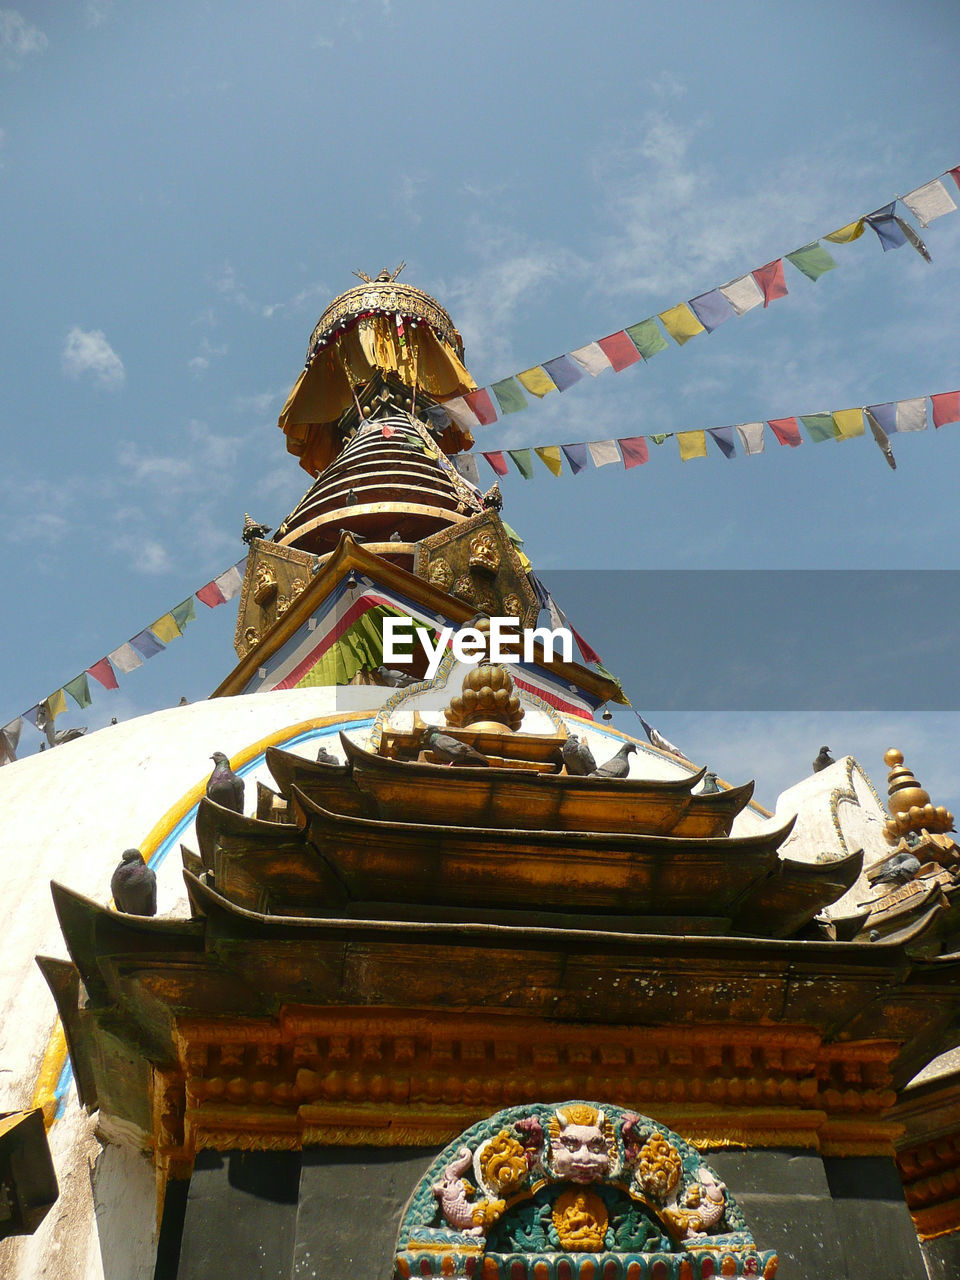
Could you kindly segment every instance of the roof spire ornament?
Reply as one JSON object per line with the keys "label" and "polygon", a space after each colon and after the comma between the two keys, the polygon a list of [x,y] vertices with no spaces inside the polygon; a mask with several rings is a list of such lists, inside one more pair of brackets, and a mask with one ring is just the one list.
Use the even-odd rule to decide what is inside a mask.
{"label": "roof spire ornament", "polygon": [[924,832],[935,834],[942,834],[954,829],[953,816],[944,806],[934,806],[927,791],[921,786],[912,771],[904,765],[904,755],[899,749],[891,748],[884,755],[884,761],[890,768],[888,779],[888,809],[891,815],[884,827],[885,839],[891,844],[895,844],[909,833],[919,835]]}
{"label": "roof spire ornament", "polygon": [[262,539],[271,532],[271,528],[263,523],[254,520],[249,513],[245,513],[241,537],[244,543],[249,546],[255,539]]}
{"label": "roof spire ornament", "polygon": [[356,270],[352,273],[362,281],[368,283],[392,283],[395,281],[406,266],[405,260],[402,260],[392,273],[387,268],[383,268],[376,277],[372,278],[361,270]]}

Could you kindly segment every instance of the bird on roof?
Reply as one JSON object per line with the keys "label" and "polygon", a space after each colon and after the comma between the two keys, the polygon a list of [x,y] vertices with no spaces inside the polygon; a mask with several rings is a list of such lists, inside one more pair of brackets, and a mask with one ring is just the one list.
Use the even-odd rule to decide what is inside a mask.
{"label": "bird on roof", "polygon": [[221,806],[243,814],[244,784],[242,779],[232,771],[228,757],[223,753],[216,750],[211,757],[215,765],[206,786],[206,796]]}
{"label": "bird on roof", "polygon": [[704,776],[701,794],[718,794],[721,789],[718,784],[717,775],[715,772],[709,771]]}
{"label": "bird on roof", "polygon": [[563,762],[569,775],[578,776],[586,776],[592,773],[596,768],[596,761],[588,744],[576,735],[572,735],[563,742],[562,753]]}
{"label": "bird on roof", "polygon": [[418,677],[408,672],[380,665],[375,670],[375,674],[380,683],[392,687],[403,688],[418,682]]}
{"label": "bird on roof", "polygon": [[114,903],[119,911],[129,914],[150,917],[155,915],[157,910],[156,873],[146,865],[139,849],[131,848],[123,852],[121,861],[113,873],[110,885]]}
{"label": "bird on roof", "polygon": [[629,755],[637,750],[636,745],[631,742],[626,742],[617,753],[602,765],[592,771],[589,776],[607,779],[619,779],[626,778],[629,774]]}
{"label": "bird on roof", "polygon": [[870,878],[873,885],[884,884],[906,884],[912,880],[921,867],[920,861],[914,854],[904,851],[894,855],[886,861],[880,874]]}
{"label": "bird on roof", "polygon": [[337,766],[341,763],[337,758],[322,745],[320,745],[316,759],[317,764]]}
{"label": "bird on roof", "polygon": [[398,543],[403,540],[399,531],[400,530],[395,530],[390,536],[389,541],[393,543]]}
{"label": "bird on roof", "polygon": [[827,746],[822,746],[818,755],[813,762],[813,772],[817,773],[826,769],[836,762],[830,753],[830,748]]}
{"label": "bird on roof", "polygon": [[489,762],[486,757],[470,745],[431,727],[423,731],[422,744],[427,748],[444,764],[459,766],[478,767],[489,767]]}

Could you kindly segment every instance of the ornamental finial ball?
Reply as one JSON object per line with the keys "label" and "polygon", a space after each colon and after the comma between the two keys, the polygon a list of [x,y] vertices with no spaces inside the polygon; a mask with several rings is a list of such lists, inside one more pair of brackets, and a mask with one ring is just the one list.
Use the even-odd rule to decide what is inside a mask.
{"label": "ornamental finial ball", "polygon": [[902,764],[904,759],[903,753],[899,749],[891,748],[886,751],[883,758],[886,765],[891,768]]}

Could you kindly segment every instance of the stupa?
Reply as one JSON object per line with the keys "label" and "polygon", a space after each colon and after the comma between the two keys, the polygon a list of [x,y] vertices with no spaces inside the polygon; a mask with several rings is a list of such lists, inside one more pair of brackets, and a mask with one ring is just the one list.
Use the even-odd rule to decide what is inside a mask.
{"label": "stupa", "polygon": [[[57,1005],[59,1027],[24,970],[23,997],[36,997],[15,1076],[46,1118],[54,1157],[66,1171],[59,1200],[32,1238],[0,1244],[3,1275],[194,1280],[219,1275],[305,1277],[347,1270],[379,1280],[707,1280],[712,1276],[767,1277],[923,1277],[957,1256],[960,1203],[950,1184],[960,1092],[940,1074],[933,1086],[909,1084],[955,1041],[960,1009],[952,823],[893,755],[889,815],[857,762],[846,756],[764,810],[748,779],[704,788],[706,768],[615,730],[597,713],[625,695],[604,669],[554,657],[546,633],[523,656],[495,659],[488,620],[503,616],[535,628],[541,596],[496,490],[482,495],[450,461],[474,442],[438,409],[473,386],[452,320],[436,300],[385,272],[340,296],[321,316],[279,426],[314,483],[273,535],[251,520],[232,667],[210,699],[92,735],[55,752],[58,827],[51,826],[51,761],[27,760],[0,773],[45,871],[57,920],[30,877],[14,883],[18,911],[34,912],[39,966]],[[448,650],[428,677],[426,650],[400,672],[384,662],[384,622],[409,617],[432,638],[471,624],[480,636],[471,662]],[[145,918],[116,910],[106,885],[123,848],[135,842],[158,875],[159,915]],[[211,750],[224,749],[246,786],[241,813],[204,795]]]}

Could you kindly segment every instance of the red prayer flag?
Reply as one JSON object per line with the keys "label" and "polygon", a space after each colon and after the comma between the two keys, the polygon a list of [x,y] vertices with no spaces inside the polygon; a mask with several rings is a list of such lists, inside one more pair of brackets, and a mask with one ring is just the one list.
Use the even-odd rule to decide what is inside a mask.
{"label": "red prayer flag", "polygon": [[948,423],[960,421],[960,391],[942,393],[931,396],[934,426],[939,427]]}
{"label": "red prayer flag", "polygon": [[778,259],[757,269],[752,272],[753,277],[764,294],[764,308],[772,301],[787,295],[788,291],[785,283],[782,259]]}
{"label": "red prayer flag", "polygon": [[645,437],[639,436],[634,438],[619,439],[617,442],[620,447],[625,469],[646,463],[649,456],[648,446]]}
{"label": "red prayer flag", "polygon": [[958,166],[949,170],[948,172],[953,178],[959,189],[960,187],[960,166]]}
{"label": "red prayer flag", "polygon": [[484,387],[466,394],[462,397],[474,413],[481,425],[490,425],[498,420],[498,415],[495,407],[488,392]]}
{"label": "red prayer flag", "polygon": [[608,358],[615,372],[625,369],[642,358],[640,352],[624,330],[601,339],[597,344]]}
{"label": "red prayer flag", "polygon": [[214,608],[226,601],[226,598],[221,590],[215,581],[211,581],[195,593],[197,598],[203,603],[209,607]]}
{"label": "red prayer flag", "polygon": [[397,427],[386,422],[384,422],[382,428],[382,434],[383,438],[388,439],[392,438],[397,432]]}
{"label": "red prayer flag", "polygon": [[802,444],[802,439],[796,417],[774,420],[767,420],[767,423],[773,431],[780,444],[796,447]]}
{"label": "red prayer flag", "polygon": [[113,668],[105,656],[86,671],[89,674],[108,690],[117,690],[119,686]]}
{"label": "red prayer flag", "polygon": [[600,663],[600,657],[575,629],[571,627],[571,630],[579,648],[584,661],[594,663]]}
{"label": "red prayer flag", "polygon": [[508,469],[503,452],[499,451],[493,452],[484,452],[482,455],[487,461],[491,467],[498,476],[506,476]]}

